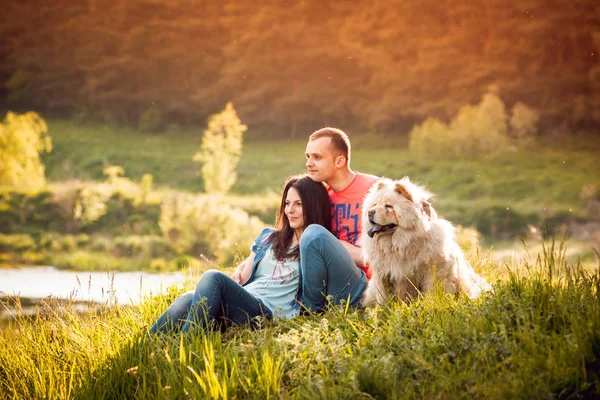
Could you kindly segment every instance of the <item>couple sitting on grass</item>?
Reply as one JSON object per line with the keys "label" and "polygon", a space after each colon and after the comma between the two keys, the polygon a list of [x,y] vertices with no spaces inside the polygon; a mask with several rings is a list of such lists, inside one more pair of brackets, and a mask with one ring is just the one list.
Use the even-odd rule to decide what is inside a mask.
{"label": "couple sitting on grass", "polygon": [[201,277],[195,290],[179,296],[150,328],[151,333],[186,332],[193,327],[208,328],[215,323],[222,329],[230,325],[253,324],[259,316],[269,319],[290,319],[300,314],[301,310],[320,311],[326,304],[329,295],[335,305],[344,300],[349,301],[351,306],[357,306],[367,285],[368,267],[363,266],[362,250],[356,246],[361,228],[361,209],[363,198],[377,177],[353,172],[350,168],[350,144],[347,135],[338,129],[325,128],[312,133],[306,148],[307,175],[292,177],[286,182],[276,220],[276,229],[264,229],[254,242],[250,256],[239,265],[231,277],[217,270],[206,271]]}

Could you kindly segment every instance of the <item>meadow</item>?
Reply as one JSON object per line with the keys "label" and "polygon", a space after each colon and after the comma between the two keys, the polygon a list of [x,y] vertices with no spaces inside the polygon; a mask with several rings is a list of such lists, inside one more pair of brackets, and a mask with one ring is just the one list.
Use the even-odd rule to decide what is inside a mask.
{"label": "meadow", "polygon": [[[600,215],[590,215],[590,201],[600,201],[600,166],[597,162],[600,141],[592,135],[543,138],[533,148],[526,150],[509,150],[493,156],[471,157],[419,157],[407,151],[407,137],[360,132],[350,132],[353,145],[352,168],[357,171],[399,179],[406,175],[415,181],[428,187],[435,195],[433,204],[439,214],[456,224],[477,229],[482,247],[519,251],[521,244],[519,238],[539,238],[541,234],[562,236],[593,219],[597,221]],[[203,184],[198,165],[191,159],[200,148],[202,129],[181,128],[160,134],[144,134],[134,129],[91,124],[81,124],[66,120],[48,120],[55,148],[53,152],[44,156],[48,179],[51,183],[68,182],[74,179],[95,182],[106,179],[102,171],[106,166],[117,165],[123,167],[126,177],[138,182],[144,174],[153,174],[155,191],[166,190],[181,193],[203,193]],[[270,224],[274,221],[278,193],[285,177],[303,171],[306,139],[302,137],[287,140],[273,139],[269,133],[250,129],[246,134],[242,157],[237,172],[239,178],[224,202],[260,218],[263,223]],[[593,250],[581,238],[573,237],[572,249],[587,262],[596,259]],[[530,236],[532,228],[539,233]]]}
{"label": "meadow", "polygon": [[[594,398],[600,395],[600,267],[588,241],[553,242],[550,232],[545,240],[523,241],[522,256],[499,260],[487,249],[490,244],[507,247],[527,233],[527,224],[544,224],[560,233],[559,226],[591,220],[585,189],[600,185],[596,146],[584,139],[541,143],[535,150],[507,152],[490,158],[458,159],[422,159],[408,153],[404,140],[376,134],[353,136],[353,169],[399,179],[406,174],[437,194],[434,204],[440,215],[465,226],[475,226],[481,235],[481,246],[471,246],[468,255],[473,267],[493,282],[494,289],[477,300],[447,296],[439,290],[410,304],[394,301],[364,310],[331,305],[325,313],[305,315],[290,321],[262,321],[259,329],[236,328],[223,332],[195,330],[186,335],[147,336],[145,332],[158,315],[181,293],[190,289],[208,265],[196,262],[189,266],[190,279],[180,287],[171,287],[166,294],[145,299],[138,307],[117,306],[111,299],[82,313],[80,305],[45,299],[32,316],[14,316],[0,330],[0,398],[142,398],[311,398]],[[79,179],[92,186],[106,178],[101,171],[110,164],[124,167],[126,177],[137,183],[146,172],[154,176],[153,192],[181,195],[198,193],[204,188],[197,167],[191,160],[200,143],[202,133],[183,130],[159,135],[141,135],[138,131],[49,120],[55,151],[44,157],[51,189]],[[285,176],[303,171],[305,139],[267,140],[249,132],[235,185],[225,202],[261,217],[264,224],[273,219],[278,191]],[[46,240],[68,255],[81,241],[104,253],[141,246],[156,249],[161,239],[155,235],[140,244],[137,237],[120,237],[102,245],[103,238],[85,234],[61,235]],[[0,305],[19,310],[19,299],[3,299]],[[581,248],[578,253],[568,253],[572,242]],[[216,266],[230,272],[230,262]]]}
{"label": "meadow", "polygon": [[[48,123],[55,151],[43,156],[49,184],[46,192],[0,194],[0,267],[10,268],[22,265],[52,265],[61,269],[88,270],[128,270],[173,271],[197,262],[203,254],[214,261],[230,263],[236,259],[237,251],[233,246],[227,255],[218,256],[215,242],[200,240],[185,249],[169,241],[165,230],[159,227],[166,201],[194,197],[197,203],[207,202],[198,165],[191,159],[200,146],[202,129],[178,128],[161,133],[149,134],[124,126],[115,126],[50,119]],[[474,244],[487,249],[493,247],[504,260],[524,251],[520,238],[527,240],[529,248],[539,251],[541,238],[569,234],[569,257],[573,262],[579,258],[588,266],[594,263],[596,256],[589,243],[597,247],[600,242],[599,214],[600,205],[600,171],[596,161],[598,144],[591,135],[540,139],[535,147],[527,150],[510,149],[493,156],[469,157],[420,157],[408,151],[406,137],[359,132],[351,135],[353,145],[352,168],[364,172],[396,179],[406,175],[435,192],[434,205],[439,215],[474,232]],[[278,202],[278,192],[285,177],[303,171],[305,138],[275,140],[266,132],[250,130],[246,136],[237,182],[230,193],[218,202],[260,219],[254,226],[273,223]],[[106,215],[85,218],[76,216],[79,203],[89,211],[102,206]],[[225,237],[225,232],[207,232],[194,225],[186,229],[198,237]],[[113,181],[104,172],[106,167],[123,167],[124,177]],[[245,249],[250,237],[240,237],[234,247]],[[142,184],[145,173],[153,176],[150,188]],[[199,210],[193,218],[207,219]],[[231,212],[223,210],[215,219]]]}
{"label": "meadow", "polygon": [[[539,212],[541,207],[583,214],[580,196],[583,185],[600,184],[600,166],[597,162],[599,138],[593,139],[593,135],[543,139],[533,149],[526,151],[507,151],[494,157],[460,158],[416,157],[408,152],[406,136],[387,136],[381,134],[349,131],[353,147],[352,168],[357,171],[398,179],[406,175],[426,186],[439,196],[439,209],[454,208],[449,205],[460,200],[466,210],[481,204],[498,205]],[[68,120],[48,120],[49,132],[53,139],[54,151],[43,156],[49,182],[73,179],[88,180],[104,180],[103,168],[112,165],[122,166],[127,176],[139,181],[144,173],[152,173],[156,184],[178,190],[195,192],[203,190],[202,178],[199,174],[199,164],[193,162],[192,157],[200,148],[202,129],[183,129],[161,134],[148,134],[124,127],[75,123]],[[243,153],[238,170],[238,179],[232,190],[236,195],[259,194],[269,190],[278,192],[286,176],[304,171],[304,152],[308,135],[293,139],[271,139],[267,134],[249,131],[246,135]]]}
{"label": "meadow", "polygon": [[0,398],[40,398],[55,399],[96,398],[159,399],[192,398],[222,399],[231,398],[371,399],[464,398],[596,398],[600,393],[600,282],[598,271],[592,274],[566,261],[564,245],[550,242],[540,256],[533,255],[510,265],[498,265],[485,253],[472,253],[470,258],[475,268],[494,282],[494,290],[475,301],[444,295],[440,289],[409,304],[393,301],[385,305],[361,310],[332,305],[326,312],[280,322],[263,321],[259,329],[234,328],[225,332],[193,330],[185,335],[174,334],[148,337],[145,332],[152,322],[177,295],[191,287],[190,281],[182,288],[171,288],[168,294],[149,298],[136,308],[117,307],[108,303],[83,314],[49,299],[40,307],[36,316],[15,318],[0,334]]}

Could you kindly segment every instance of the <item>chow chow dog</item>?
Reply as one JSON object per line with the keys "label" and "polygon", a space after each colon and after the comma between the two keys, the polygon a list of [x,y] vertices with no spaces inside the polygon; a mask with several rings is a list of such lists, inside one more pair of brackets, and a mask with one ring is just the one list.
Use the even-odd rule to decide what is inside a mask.
{"label": "chow chow dog", "polygon": [[470,298],[475,298],[491,287],[484,278],[476,274],[465,258],[455,239],[455,228],[446,220],[439,218],[429,201],[432,195],[422,187],[411,182],[407,176],[401,180],[395,181],[384,178],[374,184],[365,198],[363,205],[361,245],[365,254],[365,260],[372,270],[372,277],[361,300],[363,306],[375,301],[382,304],[387,298],[396,297],[408,301],[433,289],[435,280],[441,282],[447,293],[453,294],[464,293]]}

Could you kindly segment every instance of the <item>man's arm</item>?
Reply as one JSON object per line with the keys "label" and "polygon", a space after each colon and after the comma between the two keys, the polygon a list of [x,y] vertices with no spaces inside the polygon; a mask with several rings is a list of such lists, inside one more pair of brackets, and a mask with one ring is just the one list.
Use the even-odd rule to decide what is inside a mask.
{"label": "man's arm", "polygon": [[355,246],[343,240],[340,240],[340,243],[344,246],[351,256],[352,259],[355,263],[359,267],[364,265],[364,257],[363,252],[361,248],[357,246]]}

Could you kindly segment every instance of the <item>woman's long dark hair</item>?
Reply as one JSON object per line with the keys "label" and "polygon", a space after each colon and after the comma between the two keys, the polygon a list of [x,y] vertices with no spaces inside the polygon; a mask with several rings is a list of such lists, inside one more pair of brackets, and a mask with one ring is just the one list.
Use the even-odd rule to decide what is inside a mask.
{"label": "woman's long dark hair", "polygon": [[292,252],[289,252],[293,239],[294,231],[290,226],[289,221],[285,213],[285,205],[287,196],[289,189],[293,187],[298,193],[302,202],[302,206],[304,221],[304,230],[311,224],[319,224],[330,230],[331,223],[330,210],[330,202],[326,187],[323,183],[318,183],[314,181],[307,175],[297,175],[289,178],[286,182],[282,193],[281,204],[277,213],[275,225],[276,231],[270,236],[269,241],[272,242],[272,249],[277,260],[290,259],[295,260],[299,260],[299,247],[295,247]]}

